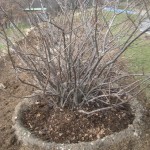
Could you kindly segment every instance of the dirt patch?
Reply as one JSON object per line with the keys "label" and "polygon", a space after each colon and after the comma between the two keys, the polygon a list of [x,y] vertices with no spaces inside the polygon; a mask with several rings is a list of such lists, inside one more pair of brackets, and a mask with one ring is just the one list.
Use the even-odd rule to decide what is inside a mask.
{"label": "dirt patch", "polygon": [[[135,99],[129,102],[134,115],[135,115],[135,118],[132,125],[128,126],[128,128],[116,133],[112,134],[101,139],[98,139],[94,141],[90,142],[84,142],[69,144],[59,144],[57,143],[44,141],[29,132],[30,131],[21,125],[23,125],[22,121],[23,113],[28,110],[31,106],[35,104],[35,101],[37,104],[37,99],[42,99],[38,96],[32,93],[32,97],[25,98],[25,99],[16,106],[14,116],[13,114],[13,119],[15,131],[16,135],[20,141],[22,141],[25,146],[19,150],[52,150],[50,149],[57,150],[55,149],[64,150],[70,150],[68,149],[75,150],[84,150],[82,149],[89,150],[149,150],[150,144],[150,128],[149,130],[150,123],[147,112],[143,106]],[[38,92],[39,91],[35,92],[40,94],[40,91]]]}
{"label": "dirt patch", "polygon": [[80,113],[77,111],[66,109],[63,110],[58,108],[56,109],[51,108],[49,105],[42,102],[36,104],[31,106],[30,110],[25,111],[22,118],[25,126],[26,127],[36,136],[41,138],[45,141],[53,141],[57,143],[71,143],[86,142],[95,140],[111,134],[115,132],[118,132],[128,127],[129,124],[132,124],[134,117],[131,112],[129,105],[126,104],[122,109],[114,109],[96,113],[92,115],[87,115]]}
{"label": "dirt patch", "polygon": [[22,100],[20,97],[28,95],[32,93],[33,89],[31,87],[23,85],[16,79],[15,72],[12,68],[11,63],[8,57],[4,57],[0,59],[0,83],[2,83],[3,84],[5,88],[4,89],[0,89],[0,150],[19,150],[20,146],[20,145],[17,141],[16,136],[15,138],[14,132],[12,128],[12,115],[14,111],[15,106]]}
{"label": "dirt patch", "polygon": [[[6,89],[0,89],[0,150],[20,150],[20,149],[24,150],[24,149],[20,143],[18,143],[16,137],[12,128],[12,115],[14,112],[15,106],[22,100],[21,97],[29,95],[33,92],[34,89],[31,87],[24,85],[23,85],[16,79],[15,72],[12,68],[11,63],[8,57],[5,57],[0,59],[0,83],[4,84],[5,88]],[[146,144],[147,146],[149,142],[148,137],[142,138],[141,141],[137,143],[139,144],[140,142],[141,148],[140,150],[147,150],[145,147]],[[145,95],[140,95],[139,100],[144,102],[145,104],[144,97],[145,99]],[[146,135],[146,137],[149,132],[149,124],[147,124],[147,130],[145,130]],[[26,78],[25,74],[24,77],[22,76],[24,78]],[[127,149],[131,149],[133,148],[129,148]],[[42,113],[41,116],[42,118]],[[29,149],[32,150],[34,149]]]}

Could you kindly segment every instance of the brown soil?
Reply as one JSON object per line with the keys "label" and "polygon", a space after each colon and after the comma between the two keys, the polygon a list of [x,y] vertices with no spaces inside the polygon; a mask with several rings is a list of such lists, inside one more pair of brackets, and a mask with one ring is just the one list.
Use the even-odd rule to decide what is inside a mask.
{"label": "brown soil", "polygon": [[132,124],[134,117],[131,113],[131,111],[129,107],[130,106],[126,104],[123,108],[114,109],[96,113],[92,115],[86,115],[77,111],[70,110],[66,109],[63,110],[58,108],[54,109],[51,107],[46,103],[41,102],[34,105],[32,105],[30,109],[26,111],[23,115],[23,120],[24,124],[32,133],[46,141],[53,141],[57,143],[77,143],[81,141],[90,141],[98,139],[96,138],[101,138],[105,136],[122,130],[128,127],[129,124]]}
{"label": "brown soil", "polygon": [[[15,138],[14,132],[12,128],[12,123],[11,118],[12,120],[12,114],[14,111],[15,106],[18,104],[21,99],[20,97],[25,96],[26,96],[32,93],[33,89],[31,87],[23,85],[18,81],[16,79],[14,70],[12,69],[10,59],[9,61],[8,57],[4,57],[0,59],[0,83],[2,83],[5,87],[5,89],[0,89],[0,150],[19,150],[20,146],[20,145],[17,141],[16,136]],[[26,78],[25,75],[22,75],[23,78]]]}
{"label": "brown soil", "polygon": [[[18,81],[16,79],[14,70],[12,69],[10,60],[6,57],[0,59],[0,83],[5,84],[3,85],[7,88],[3,89],[0,89],[0,150],[19,150],[23,147],[17,141],[17,140],[14,134],[14,130],[12,128],[12,121],[11,121],[15,106],[23,99],[19,98],[31,94],[33,90],[34,89],[28,86],[24,85],[23,85]],[[57,115],[62,119],[60,119],[58,123],[60,123],[60,121],[65,124],[64,119],[64,117],[71,118],[75,117],[70,115],[73,115],[68,113],[68,117],[66,111],[64,116],[64,112],[60,114],[59,110],[57,110]],[[46,111],[47,110],[43,111],[40,110],[46,106],[42,107],[37,111],[33,111],[33,116],[34,116],[38,117],[37,113],[41,114],[40,115],[38,119],[43,120],[42,115],[44,118]],[[108,133],[108,131],[104,130],[104,131],[100,129],[101,125],[100,126],[97,130],[101,131],[100,136],[106,136],[106,132],[109,134],[118,128],[116,127],[121,125],[118,122],[115,129]],[[145,96],[142,93],[139,98],[142,102]],[[85,119],[84,123],[86,123],[86,122],[85,116],[81,116],[82,120],[84,120]],[[67,126],[63,129],[67,131],[65,128],[72,130],[74,130],[70,128]],[[93,120],[97,120],[97,119],[96,115],[93,119]],[[80,128],[79,133],[83,133],[81,129]],[[23,78],[26,78],[26,75],[22,75]],[[98,137],[96,135],[95,138],[96,138],[100,137],[97,133]],[[120,112],[120,114],[124,114],[124,112]],[[43,136],[43,138],[47,139],[48,138]],[[39,107],[40,106],[36,106],[35,109]],[[145,100],[144,103],[146,102],[150,102]],[[109,111],[109,113],[111,117],[111,113]],[[128,122],[124,127],[126,126],[127,127]],[[112,113],[117,115],[115,112]],[[53,127],[54,129],[54,125],[52,123]],[[51,112],[52,115],[52,109],[50,112]],[[44,130],[40,130],[42,131],[41,134]],[[125,118],[129,116],[127,114],[127,116]],[[105,129],[106,128],[101,128],[104,129]],[[73,119],[71,120],[74,121]],[[56,126],[56,121],[55,124]]]}

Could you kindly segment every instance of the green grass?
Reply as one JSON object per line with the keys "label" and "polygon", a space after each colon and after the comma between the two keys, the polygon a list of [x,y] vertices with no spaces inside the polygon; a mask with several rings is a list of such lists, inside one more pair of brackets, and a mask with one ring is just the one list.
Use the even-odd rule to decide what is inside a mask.
{"label": "green grass", "polygon": [[8,53],[6,51],[6,45],[5,45],[1,43],[0,44],[0,56],[4,54],[4,53]]}
{"label": "green grass", "polygon": [[4,45],[0,43],[0,50],[4,48],[6,47]]}
{"label": "green grass", "polygon": [[145,39],[142,37],[140,38],[131,45],[125,53],[125,57],[128,59],[131,64],[129,67],[129,70],[130,68],[131,72],[133,72],[140,73],[138,72],[150,73],[150,44],[149,40]]}
{"label": "green grass", "polygon": [[[19,31],[16,29],[13,28],[15,27],[11,27],[7,29],[6,30],[7,35],[11,37],[12,35],[17,34],[19,34]],[[22,23],[20,23],[16,26],[23,32],[28,28],[29,28],[29,25]],[[15,30],[15,33],[14,32]]]}
{"label": "green grass", "polygon": [[[127,51],[126,51],[124,55],[126,59],[127,59],[129,64],[128,67],[130,72],[133,73],[139,73],[150,74],[150,43],[149,41],[150,37],[149,35],[149,39],[147,39],[143,37],[139,38],[133,45],[129,47]],[[145,92],[148,100],[150,97],[150,80],[149,80],[145,83],[147,84],[142,85],[141,88],[142,88],[147,85],[148,86],[145,90]],[[137,77],[138,79],[141,77]]]}
{"label": "green grass", "polygon": [[[20,32],[12,27],[5,29],[6,34],[10,37],[9,38],[13,40],[15,38],[13,37],[17,37],[18,38],[16,39],[21,38],[22,34],[21,36]],[[7,53],[6,48],[7,50],[6,46],[6,43],[4,42],[3,44],[1,41],[2,41],[4,40],[0,38],[0,47],[0,53]],[[24,33],[27,28],[29,28],[29,25],[22,23],[21,23],[17,25],[20,30]]]}

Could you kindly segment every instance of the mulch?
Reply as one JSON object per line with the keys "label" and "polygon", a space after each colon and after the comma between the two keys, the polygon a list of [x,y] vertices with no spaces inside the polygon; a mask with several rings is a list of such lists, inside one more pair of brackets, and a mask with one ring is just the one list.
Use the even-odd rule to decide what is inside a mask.
{"label": "mulch", "polygon": [[55,109],[47,104],[41,101],[36,104],[32,105],[28,110],[24,112],[22,121],[23,121],[24,126],[30,130],[32,134],[44,140],[45,141],[49,141],[59,143],[72,143],[85,142],[92,141],[97,139],[102,138],[115,132],[118,132],[128,127],[128,125],[132,124],[134,117],[128,104],[124,104],[124,107],[109,110],[95,113],[91,115],[86,115],[75,110],[55,108]]}

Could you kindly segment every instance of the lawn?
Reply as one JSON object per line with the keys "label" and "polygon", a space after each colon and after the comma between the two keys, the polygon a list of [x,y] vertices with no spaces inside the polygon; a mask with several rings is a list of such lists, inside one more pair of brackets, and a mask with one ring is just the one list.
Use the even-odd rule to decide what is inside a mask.
{"label": "lawn", "polygon": [[5,52],[6,54],[6,46],[2,43],[0,43],[0,56],[4,54]]}
{"label": "lawn", "polygon": [[21,37],[23,35],[17,30],[19,29],[22,33],[25,33],[26,29],[30,28],[30,26],[24,23],[21,23],[17,24],[17,28],[19,28],[17,29],[12,26],[10,28],[6,29],[6,31],[7,35],[11,38],[14,37],[18,38],[17,39]]}
{"label": "lawn", "polygon": [[[127,51],[125,52],[124,56],[128,61],[129,63],[128,68],[129,66],[129,71],[133,73],[139,73],[150,74],[150,44],[149,39],[150,41],[150,34],[149,36],[145,34],[145,35],[138,39],[133,45],[129,47]],[[150,97],[150,81],[149,79],[146,83],[146,85],[143,85],[141,86],[142,88],[147,85],[148,87],[145,89],[148,100]]]}
{"label": "lawn", "polygon": [[[5,30],[10,39],[16,39],[17,40],[21,38],[22,36],[18,30],[14,30],[14,27],[13,26]],[[0,56],[2,53],[2,55],[7,53],[7,49],[6,46],[7,48],[6,44],[3,39],[0,38],[0,54],[1,52]],[[17,25],[20,30],[24,33],[26,32],[26,31],[29,27],[29,25],[22,23],[20,23]]]}
{"label": "lawn", "polygon": [[[125,58],[126,56],[131,64],[129,67],[130,67],[131,72],[141,73],[139,72],[149,73],[150,71],[150,44],[149,39],[147,39],[143,37],[142,37],[139,39],[131,45],[128,49],[125,54]],[[150,39],[150,36],[149,37]]]}

